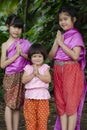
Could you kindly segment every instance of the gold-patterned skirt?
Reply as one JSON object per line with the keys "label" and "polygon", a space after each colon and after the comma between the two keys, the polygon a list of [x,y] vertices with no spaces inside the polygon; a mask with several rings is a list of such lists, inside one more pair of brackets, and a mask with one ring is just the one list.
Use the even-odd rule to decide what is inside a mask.
{"label": "gold-patterned skirt", "polygon": [[4,77],[3,81],[4,95],[5,102],[7,106],[14,110],[20,109],[21,105],[23,104],[24,98],[24,85],[23,85],[21,80],[22,78],[23,72],[19,73],[13,74],[6,74]]}

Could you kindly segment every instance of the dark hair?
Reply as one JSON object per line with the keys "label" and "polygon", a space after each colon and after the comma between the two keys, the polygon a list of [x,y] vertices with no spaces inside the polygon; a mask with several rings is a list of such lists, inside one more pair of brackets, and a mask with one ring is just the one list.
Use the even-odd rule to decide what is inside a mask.
{"label": "dark hair", "polygon": [[5,23],[6,25],[10,26],[19,27],[17,28],[22,28],[23,29],[24,24],[21,18],[15,14],[10,14],[7,18],[6,22]]}
{"label": "dark hair", "polygon": [[41,53],[43,56],[45,61],[47,55],[46,50],[43,45],[39,44],[32,44],[29,49],[28,56],[28,57],[31,61],[31,58],[33,54],[37,54]]}
{"label": "dark hair", "polygon": [[75,27],[77,27],[78,23],[77,22],[78,17],[77,16],[77,12],[75,8],[73,6],[69,5],[64,5],[66,6],[61,7],[58,12],[58,15],[63,12],[69,14],[67,15],[71,16],[71,19],[73,19],[73,17],[76,17]]}

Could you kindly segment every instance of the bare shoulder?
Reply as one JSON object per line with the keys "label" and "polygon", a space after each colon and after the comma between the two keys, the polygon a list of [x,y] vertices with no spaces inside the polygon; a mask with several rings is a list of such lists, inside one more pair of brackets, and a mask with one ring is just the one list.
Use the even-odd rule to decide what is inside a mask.
{"label": "bare shoulder", "polygon": [[2,43],[2,47],[5,47],[7,44],[7,42],[3,42],[5,43]]}
{"label": "bare shoulder", "polygon": [[2,47],[1,45],[2,50],[7,50],[7,42],[2,43]]}

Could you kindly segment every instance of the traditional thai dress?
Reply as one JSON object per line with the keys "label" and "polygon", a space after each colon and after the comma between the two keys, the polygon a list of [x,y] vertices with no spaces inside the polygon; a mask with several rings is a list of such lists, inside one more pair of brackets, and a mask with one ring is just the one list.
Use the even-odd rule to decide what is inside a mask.
{"label": "traditional thai dress", "polygon": [[[71,115],[75,113],[77,110],[77,122],[75,130],[80,130],[80,122],[82,111],[82,110],[84,103],[86,91],[86,83],[84,73],[85,63],[85,55],[86,53],[85,48],[81,34],[79,33],[77,29],[74,28],[67,31],[63,34],[64,38],[64,44],[70,48],[71,49],[72,49],[77,46],[80,46],[81,48],[81,50],[79,58],[77,63],[75,63],[76,61],[73,62],[71,58],[65,53],[64,52],[61,48],[58,48],[58,49],[54,58],[55,62],[54,66],[54,70],[56,65],[57,67],[57,63],[58,65],[58,71],[57,73],[57,69],[55,70],[54,71],[54,94],[56,93],[55,99],[57,107],[58,107],[59,104],[59,115],[63,115],[65,111],[68,115]],[[54,130],[61,130],[60,120],[60,116],[58,116],[54,127]],[[55,81],[55,78],[58,73],[60,73],[61,73],[62,78],[62,82],[61,83],[59,78],[58,76]],[[63,87],[59,89],[60,93],[58,93],[58,98],[57,96],[57,85]],[[57,99],[58,99],[58,101],[62,101],[61,102],[57,102]],[[69,99],[67,98],[68,96],[69,98]],[[63,62],[62,64],[60,63]],[[81,73],[82,70],[82,75]],[[58,78],[58,83],[57,81]],[[64,63],[65,61],[65,65]],[[71,68],[71,72],[70,70]],[[84,83],[83,81],[84,79]],[[66,77],[63,77],[64,76]],[[64,83],[66,84],[63,84]],[[64,88],[64,91],[63,89]]]}
{"label": "traditional thai dress", "polygon": [[[27,63],[28,65],[28,60],[21,56],[19,56],[16,60],[6,67],[5,71],[5,75],[3,81],[3,85],[5,93],[4,96],[5,101],[6,105],[12,109],[19,109],[22,103],[23,103],[24,95],[24,89],[23,85],[21,81],[21,79],[23,72],[23,68],[24,68]],[[28,52],[28,50],[30,46],[30,42],[28,40],[22,39],[18,39],[14,41],[8,49],[7,52],[7,58],[10,58],[16,54],[16,47],[18,42],[20,42],[21,50],[22,48],[23,53],[27,54]]]}

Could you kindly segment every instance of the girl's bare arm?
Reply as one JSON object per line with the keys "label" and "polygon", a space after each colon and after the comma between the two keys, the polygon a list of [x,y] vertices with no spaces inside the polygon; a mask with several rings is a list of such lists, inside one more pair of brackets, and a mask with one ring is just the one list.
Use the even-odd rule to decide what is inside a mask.
{"label": "girl's bare arm", "polygon": [[28,55],[22,52],[19,54],[26,59],[28,59]]}
{"label": "girl's bare arm", "polygon": [[51,75],[49,71],[49,69],[48,68],[45,72],[45,75],[42,75],[38,72],[36,75],[38,78],[44,82],[49,83],[51,82]]}
{"label": "girl's bare arm", "polygon": [[54,43],[49,53],[49,58],[51,61],[54,57],[57,51],[59,46],[58,43],[58,34],[59,30],[58,29]]}
{"label": "girl's bare arm", "polygon": [[78,60],[80,54],[81,48],[80,46],[74,47],[72,50],[68,48],[65,44],[61,44],[60,46],[66,54],[74,60]]}
{"label": "girl's bare arm", "polygon": [[1,50],[2,51],[1,54],[1,68],[4,68],[2,69],[6,68],[6,67],[17,59],[19,55],[19,53],[16,53],[13,57],[8,59],[6,55],[7,51],[7,47],[5,42],[4,44],[3,42]]}
{"label": "girl's bare arm", "polygon": [[35,77],[34,73],[28,75],[28,74],[25,70],[24,73],[22,77],[22,83],[25,84],[30,81]]}
{"label": "girl's bare arm", "polygon": [[57,39],[55,39],[54,43],[49,53],[49,58],[51,61],[54,57],[58,48],[58,46]]}

